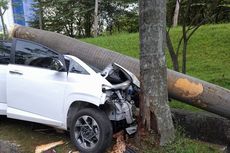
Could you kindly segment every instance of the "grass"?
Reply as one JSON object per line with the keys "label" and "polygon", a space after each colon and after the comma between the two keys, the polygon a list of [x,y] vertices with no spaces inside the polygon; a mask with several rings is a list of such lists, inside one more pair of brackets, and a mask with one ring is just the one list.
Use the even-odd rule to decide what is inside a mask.
{"label": "grass", "polygon": [[149,137],[147,137],[141,143],[138,148],[141,150],[140,153],[219,153],[221,152],[220,147],[220,146],[207,143],[199,141],[195,141],[185,137],[181,132],[180,130],[176,132],[176,137],[173,143],[164,147],[162,147],[154,146],[153,142],[154,142],[153,138]]}
{"label": "grass", "polygon": [[[219,85],[228,89],[230,89],[230,24],[221,24],[217,25],[207,25],[203,26],[192,36],[188,46],[187,61],[187,74],[206,81]],[[139,58],[139,33],[130,34],[126,33],[122,33],[108,36],[102,36],[97,38],[93,38],[81,39],[83,41],[116,51],[123,54],[134,57],[135,58]],[[178,42],[181,35],[181,27],[171,29],[170,35],[173,41],[174,46],[177,46],[177,42]],[[181,108],[195,111],[199,110],[197,108],[183,104],[177,101],[174,101],[169,104],[175,108]],[[166,54],[167,64],[168,68],[172,68],[172,63],[169,56],[168,51]],[[181,52],[179,60],[181,64]]]}

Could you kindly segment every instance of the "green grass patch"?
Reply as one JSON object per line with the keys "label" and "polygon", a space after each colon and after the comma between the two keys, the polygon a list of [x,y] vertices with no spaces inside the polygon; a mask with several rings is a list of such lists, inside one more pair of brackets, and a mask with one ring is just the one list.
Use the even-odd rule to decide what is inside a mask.
{"label": "green grass patch", "polygon": [[179,130],[177,131],[176,132],[176,137],[174,141],[170,144],[163,147],[153,147],[153,144],[154,140],[150,137],[149,139],[148,137],[140,144],[139,148],[142,150],[141,153],[219,153],[221,152],[220,147],[220,146],[207,143],[199,141],[195,141],[185,137],[185,135]]}

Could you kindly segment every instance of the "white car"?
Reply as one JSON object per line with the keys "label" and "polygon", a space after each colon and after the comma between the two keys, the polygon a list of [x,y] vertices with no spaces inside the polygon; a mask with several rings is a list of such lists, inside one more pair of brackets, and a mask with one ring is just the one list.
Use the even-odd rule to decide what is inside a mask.
{"label": "white car", "polygon": [[90,67],[79,59],[73,56],[60,54],[42,45],[22,39],[14,39],[10,42],[0,42],[0,114],[11,118],[39,123],[70,131],[71,140],[79,151],[87,153],[103,153],[111,142],[113,132],[120,128],[127,128],[135,122],[132,111],[134,107],[138,102],[139,81],[133,74],[115,63],[108,65],[101,73],[97,73]]}

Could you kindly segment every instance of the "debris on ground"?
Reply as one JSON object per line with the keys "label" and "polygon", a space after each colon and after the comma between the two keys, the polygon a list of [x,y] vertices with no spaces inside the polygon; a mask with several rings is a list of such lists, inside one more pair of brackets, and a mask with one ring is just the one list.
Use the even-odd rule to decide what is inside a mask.
{"label": "debris on ground", "polygon": [[112,151],[109,153],[124,153],[126,149],[126,145],[124,136],[124,132],[122,131],[120,132],[119,132],[112,137],[116,138],[116,143],[113,147]]}
{"label": "debris on ground", "polygon": [[51,143],[47,144],[44,144],[36,147],[35,152],[36,153],[41,153],[55,147],[59,145],[65,144],[63,143],[65,142],[61,140],[61,141]]}

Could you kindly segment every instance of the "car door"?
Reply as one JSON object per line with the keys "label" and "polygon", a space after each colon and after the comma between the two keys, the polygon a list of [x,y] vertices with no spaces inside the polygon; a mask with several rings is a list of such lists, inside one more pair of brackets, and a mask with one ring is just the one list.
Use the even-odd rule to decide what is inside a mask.
{"label": "car door", "polygon": [[46,47],[28,41],[22,40],[14,40],[14,53],[13,64],[8,64],[7,83],[7,104],[8,102],[7,115],[8,117],[31,121],[40,123],[44,123],[50,125],[58,126],[62,126],[63,120],[63,104],[65,88],[66,88],[65,82],[67,78],[67,72],[60,72],[56,70],[51,70],[51,63],[50,59],[56,59],[60,58],[60,55]]}
{"label": "car door", "polygon": [[6,75],[7,73],[8,65],[10,62],[11,43],[9,42],[5,42],[1,41],[0,44],[0,115],[6,115],[6,107],[7,109],[6,102]]}

